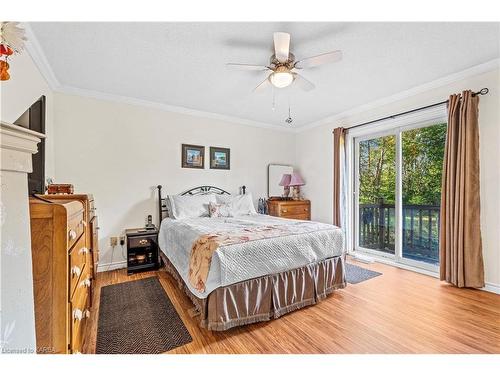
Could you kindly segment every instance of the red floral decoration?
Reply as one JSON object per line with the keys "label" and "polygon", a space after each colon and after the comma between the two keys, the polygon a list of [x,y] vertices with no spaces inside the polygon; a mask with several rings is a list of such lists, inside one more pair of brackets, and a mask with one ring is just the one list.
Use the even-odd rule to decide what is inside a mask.
{"label": "red floral decoration", "polygon": [[25,31],[20,27],[18,22],[1,22],[0,27],[0,81],[6,81],[10,79],[9,71],[10,66],[8,62],[9,57],[15,53],[20,53],[24,46],[26,39],[24,35]]}

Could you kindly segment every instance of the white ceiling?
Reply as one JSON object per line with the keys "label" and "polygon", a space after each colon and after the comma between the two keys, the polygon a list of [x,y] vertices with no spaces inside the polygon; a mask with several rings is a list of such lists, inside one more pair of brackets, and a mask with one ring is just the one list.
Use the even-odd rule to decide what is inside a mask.
{"label": "white ceiling", "polygon": [[[84,89],[182,107],[286,127],[284,120],[288,115],[288,103],[290,100],[294,127],[302,126],[384,97],[500,57],[500,24],[496,23],[51,23],[30,23],[44,54],[57,79],[62,86]],[[305,70],[301,74],[316,84],[316,90],[303,92],[293,87],[276,91],[276,110],[272,111],[272,89],[262,93],[252,93],[253,88],[265,78],[265,72],[228,71],[224,64],[228,62],[267,64],[272,51],[272,36],[275,31],[291,32],[291,50],[298,59],[341,48],[344,57],[341,62]]]}

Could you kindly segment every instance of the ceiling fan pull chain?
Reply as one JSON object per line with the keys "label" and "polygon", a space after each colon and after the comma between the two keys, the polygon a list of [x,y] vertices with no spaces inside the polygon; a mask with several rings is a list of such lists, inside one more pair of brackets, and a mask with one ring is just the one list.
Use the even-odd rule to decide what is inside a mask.
{"label": "ceiling fan pull chain", "polygon": [[291,117],[290,100],[290,96],[288,96],[288,118],[284,121],[288,124],[289,124],[290,126],[293,121],[293,119]]}
{"label": "ceiling fan pull chain", "polygon": [[272,110],[274,113],[275,109],[275,90],[273,85],[272,90]]}

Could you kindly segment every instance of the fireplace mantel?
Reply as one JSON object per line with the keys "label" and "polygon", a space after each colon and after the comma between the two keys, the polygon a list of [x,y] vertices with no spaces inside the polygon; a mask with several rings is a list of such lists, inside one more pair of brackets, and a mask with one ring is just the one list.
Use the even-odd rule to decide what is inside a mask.
{"label": "fireplace mantel", "polygon": [[3,353],[34,353],[36,348],[35,330],[30,226],[27,174],[32,171],[32,155],[38,151],[37,145],[45,135],[2,121],[0,128],[0,225],[1,230],[0,237],[1,246],[0,263],[0,322],[2,335],[0,348]]}

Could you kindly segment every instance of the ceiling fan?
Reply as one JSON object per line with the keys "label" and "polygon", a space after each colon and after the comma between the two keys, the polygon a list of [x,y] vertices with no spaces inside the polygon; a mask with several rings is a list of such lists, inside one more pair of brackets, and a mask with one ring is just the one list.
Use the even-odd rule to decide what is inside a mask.
{"label": "ceiling fan", "polygon": [[299,88],[309,91],[315,88],[314,84],[302,76],[297,71],[304,69],[338,61],[342,59],[342,51],[338,50],[299,60],[295,60],[295,56],[290,51],[290,34],[283,32],[275,32],[273,36],[275,53],[270,58],[270,62],[269,66],[235,63],[227,63],[226,66],[231,69],[240,70],[265,71],[269,71],[269,76],[253,90],[261,90],[271,85],[277,88],[283,88],[288,86],[295,82]]}

